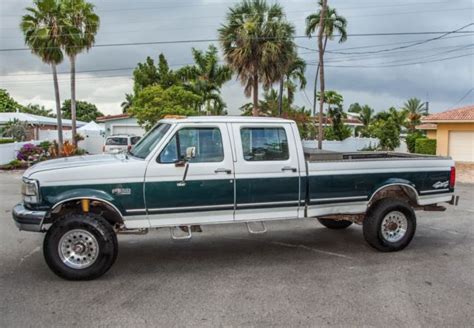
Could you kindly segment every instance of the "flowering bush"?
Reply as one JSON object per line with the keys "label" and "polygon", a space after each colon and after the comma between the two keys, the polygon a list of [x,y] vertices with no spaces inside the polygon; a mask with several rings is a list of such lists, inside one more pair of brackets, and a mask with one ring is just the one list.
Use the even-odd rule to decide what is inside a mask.
{"label": "flowering bush", "polygon": [[23,161],[36,162],[44,159],[47,155],[44,150],[44,149],[31,143],[23,145],[23,146],[19,151],[17,155],[17,159],[21,161]]}

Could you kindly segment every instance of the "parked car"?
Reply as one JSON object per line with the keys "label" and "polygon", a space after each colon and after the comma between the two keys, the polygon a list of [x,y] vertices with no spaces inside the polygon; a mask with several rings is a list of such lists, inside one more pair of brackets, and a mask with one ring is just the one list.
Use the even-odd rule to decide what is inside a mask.
{"label": "parked car", "polygon": [[246,223],[249,233],[262,233],[266,231],[264,222],[271,220],[298,220],[312,217],[329,229],[344,229],[353,224],[361,224],[364,236],[369,245],[382,252],[398,251],[406,247],[414,237],[416,226],[416,210],[437,211],[444,210],[442,203],[457,204],[457,198],[454,194],[455,178],[454,162],[447,157],[379,152],[334,153],[304,152],[296,122],[275,118],[227,117],[192,117],[181,119],[163,119],[126,155],[100,155],[59,159],[38,163],[27,170],[23,177],[23,201],[13,208],[13,219],[21,230],[46,232],[43,249],[46,262],[57,276],[72,280],[93,279],[102,275],[114,264],[118,251],[117,234],[124,233],[145,234],[150,228],[169,228],[173,239],[188,239],[204,225],[228,223]]}
{"label": "parked car", "polygon": [[130,151],[133,146],[142,138],[138,136],[120,135],[113,135],[106,138],[103,148],[103,153],[116,153]]}

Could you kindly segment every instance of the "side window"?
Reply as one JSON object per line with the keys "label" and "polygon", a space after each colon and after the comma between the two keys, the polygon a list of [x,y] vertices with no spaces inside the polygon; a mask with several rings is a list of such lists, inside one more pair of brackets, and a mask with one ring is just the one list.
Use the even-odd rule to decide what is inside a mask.
{"label": "side window", "polygon": [[190,162],[221,162],[224,158],[224,153],[221,133],[219,128],[183,128],[178,131],[159,155],[158,162],[163,163],[174,163],[184,159],[187,147],[196,147],[196,157],[190,160]]}
{"label": "side window", "polygon": [[289,159],[288,141],[284,128],[241,128],[241,136],[243,152],[243,156],[246,161],[270,161],[285,160]]}

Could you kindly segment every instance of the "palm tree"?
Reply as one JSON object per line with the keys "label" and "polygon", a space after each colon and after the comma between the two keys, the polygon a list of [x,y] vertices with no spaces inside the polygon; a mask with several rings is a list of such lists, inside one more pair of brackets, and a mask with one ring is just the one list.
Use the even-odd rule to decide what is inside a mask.
{"label": "palm tree", "polygon": [[99,28],[100,21],[99,16],[94,13],[94,5],[83,0],[63,0],[62,5],[69,25],[69,29],[62,37],[62,42],[66,53],[70,60],[71,88],[71,110],[72,132],[72,138],[73,144],[77,146],[76,135],[76,104],[75,75],[76,57],[84,50],[89,50],[95,42],[95,36]]}
{"label": "palm tree", "polygon": [[426,105],[420,99],[416,98],[409,98],[404,104],[402,108],[407,114],[408,125],[408,129],[412,132],[415,130],[416,126],[420,124],[422,116],[428,115]]}
{"label": "palm tree", "polygon": [[63,61],[63,53],[61,47],[61,36],[66,33],[67,27],[66,20],[61,9],[60,1],[55,0],[33,0],[34,7],[25,8],[28,13],[22,17],[20,27],[24,35],[25,44],[31,49],[32,53],[40,57],[43,62],[51,65],[52,71],[55,96],[58,134],[58,144],[59,152],[62,152],[63,144],[62,124],[61,113],[61,107],[57,74],[57,65]]}
{"label": "palm tree", "polygon": [[133,94],[126,93],[125,96],[125,102],[124,100],[121,104],[122,110],[123,113],[127,113],[128,109],[133,105],[133,98],[134,98]]}
{"label": "palm tree", "polygon": [[356,128],[356,132],[362,137],[370,137],[371,133],[370,132],[370,127],[374,120],[374,110],[368,105],[364,105],[362,106],[358,103],[354,103],[349,106],[348,112],[356,114],[358,118],[361,122],[362,126]]}
{"label": "palm tree", "polygon": [[287,71],[284,76],[280,79],[279,100],[279,115],[281,116],[282,112],[283,100],[283,90],[286,86],[288,102],[292,104],[294,100],[294,95],[297,88],[301,90],[305,88],[307,81],[305,75],[306,63],[302,58],[298,57],[296,52],[295,52],[292,59]]}
{"label": "palm tree", "polygon": [[408,112],[404,110],[398,111],[394,107],[390,107],[388,110],[388,112],[390,115],[390,117],[396,125],[399,131],[401,131],[403,127],[404,127],[407,120],[407,114]]}
{"label": "palm tree", "polygon": [[227,16],[227,22],[219,30],[219,38],[225,58],[230,67],[236,72],[237,76],[245,87],[244,92],[247,97],[253,96],[253,116],[259,116],[259,104],[258,100],[259,82],[266,89],[270,88],[272,84],[278,81],[288,70],[294,51],[294,27],[286,21],[282,7],[277,4],[268,5],[265,0],[245,0],[231,8]]}
{"label": "palm tree", "polygon": [[321,122],[323,114],[324,92],[324,72],[323,59],[328,39],[333,39],[335,30],[340,35],[338,43],[341,43],[347,40],[347,33],[346,29],[347,25],[347,20],[343,17],[338,15],[336,10],[327,6],[327,0],[320,0],[319,2],[320,10],[316,13],[309,15],[306,19],[306,35],[310,38],[320,25],[324,28],[319,28],[318,38],[319,60],[315,76],[313,102],[313,115],[316,115],[316,102],[317,82],[319,71],[321,71],[321,92],[323,96],[320,102],[319,125],[319,136],[318,145],[320,149],[322,146],[322,138],[323,131]]}
{"label": "palm tree", "polygon": [[224,112],[225,104],[220,96],[220,89],[224,83],[230,80],[232,76],[232,71],[230,67],[226,65],[219,65],[218,52],[216,46],[210,45],[206,52],[201,51],[193,48],[192,51],[195,64],[192,66],[186,66],[180,69],[176,74],[185,81],[185,85],[195,93],[201,96],[203,101],[201,108],[208,114],[219,115]]}

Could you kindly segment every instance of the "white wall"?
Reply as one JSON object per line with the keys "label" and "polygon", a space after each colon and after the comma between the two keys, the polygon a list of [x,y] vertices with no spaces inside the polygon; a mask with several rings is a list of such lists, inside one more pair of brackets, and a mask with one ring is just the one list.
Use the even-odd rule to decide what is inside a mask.
{"label": "white wall", "polygon": [[[102,153],[103,146],[105,142],[105,137],[101,135],[100,131],[78,131],[79,134],[84,137],[84,140],[78,143],[79,148],[85,149],[89,154],[98,154]],[[39,130],[39,139],[44,140],[52,141],[57,139],[57,130]],[[72,131],[63,131],[63,136],[64,140],[71,140],[72,136]]]}
{"label": "white wall", "polygon": [[[372,147],[373,148],[379,145],[379,139],[375,138],[365,138],[351,137],[341,141],[333,141],[323,140],[323,149],[326,150],[344,152],[351,152],[358,151],[364,148]],[[317,148],[317,140],[303,140],[303,146],[307,148]]]}
{"label": "white wall", "polygon": [[38,145],[41,141],[35,140],[31,141],[23,142],[17,142],[5,144],[0,144],[0,165],[4,165],[7,164],[16,158],[18,152],[22,147],[23,145],[31,143],[32,144]]}

